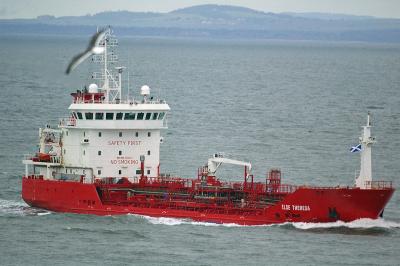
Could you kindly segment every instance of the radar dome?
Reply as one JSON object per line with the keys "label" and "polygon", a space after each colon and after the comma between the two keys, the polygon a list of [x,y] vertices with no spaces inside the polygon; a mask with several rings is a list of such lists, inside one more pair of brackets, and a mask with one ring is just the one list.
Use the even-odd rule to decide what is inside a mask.
{"label": "radar dome", "polygon": [[142,96],[146,96],[150,94],[150,87],[147,85],[143,85],[141,88],[141,94]]}
{"label": "radar dome", "polygon": [[92,83],[92,84],[89,85],[89,93],[97,93],[98,92],[98,88],[97,84]]}

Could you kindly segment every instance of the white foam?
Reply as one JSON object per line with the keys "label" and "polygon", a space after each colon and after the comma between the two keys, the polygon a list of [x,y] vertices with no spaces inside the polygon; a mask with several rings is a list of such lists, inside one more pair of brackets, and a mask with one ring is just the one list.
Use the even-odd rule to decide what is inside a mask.
{"label": "white foam", "polygon": [[39,209],[31,207],[24,202],[22,201],[17,201],[2,199],[0,199],[0,213],[15,215],[37,215],[39,216],[51,214],[51,212],[46,211]]}
{"label": "white foam", "polygon": [[327,228],[334,228],[345,227],[355,229],[383,228],[389,229],[396,228],[400,228],[400,223],[392,221],[388,221],[383,219],[364,219],[360,219],[350,222],[345,222],[341,221],[326,223],[305,223],[301,222],[295,223],[284,223],[287,224],[292,224],[295,228],[300,229],[306,230],[310,229]]}
{"label": "white foam", "polygon": [[40,216],[48,215],[52,213],[53,212],[38,212],[37,215]]}
{"label": "white foam", "polygon": [[[345,227],[355,229],[362,228],[360,229],[379,228],[385,228],[387,229],[400,228],[400,223],[392,221],[388,221],[383,219],[360,219],[350,222],[345,222],[341,221],[325,223],[307,223],[303,222],[289,223],[275,224],[257,225],[251,227],[267,227],[291,225],[298,229],[306,230],[310,229],[327,228],[334,228]],[[130,214],[130,215],[143,218],[152,224],[159,225],[167,225],[171,226],[182,225],[212,226],[237,227],[242,227],[245,225],[240,225],[232,223],[228,223],[220,224],[209,222],[199,222],[188,219],[184,219],[163,217],[153,217],[141,215]]]}
{"label": "white foam", "polygon": [[241,225],[230,223],[219,224],[215,223],[207,222],[199,222],[188,219],[175,218],[165,217],[152,217],[143,215],[129,214],[130,215],[142,218],[148,221],[149,223],[157,225],[167,225],[171,226],[182,225],[213,226],[235,227],[240,227]]}
{"label": "white foam", "polygon": [[17,214],[21,214],[24,212],[24,208],[28,207],[28,205],[26,203],[17,201],[10,200],[0,199],[0,212],[4,213]]}

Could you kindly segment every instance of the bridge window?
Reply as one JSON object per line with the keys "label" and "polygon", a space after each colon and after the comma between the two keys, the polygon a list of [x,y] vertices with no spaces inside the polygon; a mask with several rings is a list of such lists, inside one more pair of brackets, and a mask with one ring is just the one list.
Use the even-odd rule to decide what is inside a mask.
{"label": "bridge window", "polygon": [[103,120],[104,116],[104,113],[96,113],[95,115],[95,119],[98,120]]}
{"label": "bridge window", "polygon": [[122,120],[123,116],[123,113],[117,113],[116,116],[116,120]]}
{"label": "bridge window", "polygon": [[153,113],[152,121],[153,120],[157,120],[158,113]]}
{"label": "bridge window", "polygon": [[82,113],[81,112],[77,112],[76,114],[78,119],[83,119]]}
{"label": "bridge window", "polygon": [[91,112],[87,112],[89,113],[85,113],[85,116],[86,120],[93,120],[93,113]]}
{"label": "bridge window", "polygon": [[164,118],[165,114],[165,112],[161,112],[159,115],[158,119],[161,120]]}
{"label": "bridge window", "polygon": [[146,113],[146,118],[144,119],[149,120],[150,120],[151,116],[151,113]]}
{"label": "bridge window", "polygon": [[135,118],[135,113],[125,113],[125,118],[123,119],[128,120],[134,120]]}
{"label": "bridge window", "polygon": [[137,120],[143,120],[144,114],[145,113],[138,113],[137,118]]}
{"label": "bridge window", "polygon": [[106,120],[113,120],[114,118],[114,113],[106,113]]}

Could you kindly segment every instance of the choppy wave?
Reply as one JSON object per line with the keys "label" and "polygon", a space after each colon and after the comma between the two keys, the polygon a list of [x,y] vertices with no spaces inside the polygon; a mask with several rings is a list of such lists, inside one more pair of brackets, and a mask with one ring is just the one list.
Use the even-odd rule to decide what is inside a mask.
{"label": "choppy wave", "polygon": [[[325,223],[312,223],[300,222],[276,224],[263,225],[253,226],[256,227],[286,227],[290,226],[300,230],[323,229],[345,228],[352,229],[396,229],[400,228],[400,223],[398,222],[385,220],[385,219],[361,219],[350,222],[345,222],[341,221]],[[230,223],[226,224],[220,224],[208,222],[199,222],[188,219],[173,218],[163,217],[153,217],[138,215],[130,214],[133,216],[140,217],[152,224],[159,225],[167,225],[171,226],[184,225],[214,226],[237,227],[251,227],[247,226]]]}
{"label": "choppy wave", "polygon": [[341,221],[326,223],[305,223],[301,222],[295,223],[286,223],[282,225],[286,225],[289,224],[298,229],[306,230],[313,229],[345,228],[356,229],[367,229],[378,228],[389,229],[400,228],[400,223],[383,219],[360,219],[350,222],[345,222]]}
{"label": "choppy wave", "polygon": [[210,226],[216,226],[235,227],[240,227],[241,225],[230,223],[220,224],[208,222],[199,222],[188,219],[179,218],[161,217],[153,217],[142,215],[130,214],[128,215],[139,217],[146,220],[148,222],[155,225],[167,225],[171,226],[184,225],[189,225]]}
{"label": "choppy wave", "polygon": [[15,214],[19,214],[23,213],[24,208],[28,207],[28,205],[27,204],[23,202],[19,202],[10,200],[0,199],[0,212],[3,213]]}
{"label": "choppy wave", "polygon": [[8,200],[4,199],[0,199],[0,215],[18,215],[22,216],[27,215],[34,215],[41,216],[51,214],[51,212],[31,207],[25,203],[21,201]]}

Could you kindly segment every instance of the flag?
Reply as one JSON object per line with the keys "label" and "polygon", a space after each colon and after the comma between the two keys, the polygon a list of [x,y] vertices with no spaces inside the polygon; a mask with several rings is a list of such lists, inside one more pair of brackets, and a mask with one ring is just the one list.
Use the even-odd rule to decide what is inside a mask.
{"label": "flag", "polygon": [[358,146],[353,146],[350,150],[352,153],[361,151],[362,146],[361,145],[361,144],[356,145]]}

